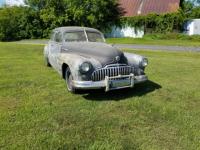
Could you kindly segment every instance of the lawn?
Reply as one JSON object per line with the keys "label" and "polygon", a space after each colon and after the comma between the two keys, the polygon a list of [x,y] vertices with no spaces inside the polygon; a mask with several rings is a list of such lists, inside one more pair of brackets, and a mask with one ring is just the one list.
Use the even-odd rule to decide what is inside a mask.
{"label": "lawn", "polygon": [[48,68],[43,65],[43,46],[35,45],[26,45],[10,43],[0,43],[0,149],[66,149],[107,149],[109,150],[128,149],[132,150],[137,149],[146,150],[153,149],[157,150],[166,149],[196,150],[200,148],[200,53],[190,52],[140,51],[125,50],[148,56],[150,63],[147,72],[150,81],[137,86],[133,89],[128,89],[106,93],[102,91],[91,91],[74,95],[67,92],[64,81],[52,68]]}
{"label": "lawn", "polygon": [[200,41],[190,40],[186,40],[174,39],[170,40],[164,39],[163,40],[159,39],[155,40],[156,39],[140,38],[109,38],[105,40],[109,43],[116,44],[130,44],[147,45],[162,45],[167,46],[165,45],[170,46],[200,46]]}

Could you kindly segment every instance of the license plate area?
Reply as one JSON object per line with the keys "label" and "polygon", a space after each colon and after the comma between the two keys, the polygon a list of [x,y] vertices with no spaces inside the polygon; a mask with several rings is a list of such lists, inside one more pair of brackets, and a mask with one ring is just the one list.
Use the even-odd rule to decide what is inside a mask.
{"label": "license plate area", "polygon": [[130,86],[131,84],[131,79],[129,78],[125,78],[127,79],[112,80],[109,81],[110,83],[109,82],[110,88],[115,88],[119,87]]}
{"label": "license plate area", "polygon": [[123,75],[112,77],[106,77],[106,91],[117,89],[132,87],[134,87],[134,75],[132,74],[128,75]]}

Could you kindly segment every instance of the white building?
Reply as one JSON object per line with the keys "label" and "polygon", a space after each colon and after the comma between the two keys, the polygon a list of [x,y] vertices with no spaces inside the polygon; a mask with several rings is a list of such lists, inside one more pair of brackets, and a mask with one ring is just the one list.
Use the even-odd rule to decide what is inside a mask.
{"label": "white building", "polygon": [[[153,13],[159,14],[172,13],[177,12],[179,8],[180,2],[180,0],[117,0],[119,1],[120,8],[124,11],[123,16],[124,17],[144,16]],[[140,28],[135,28],[128,25],[125,25],[125,26],[121,28],[119,27],[112,27],[112,31],[108,34],[108,36],[113,37],[125,37],[142,38],[144,34],[144,27],[141,26]]]}
{"label": "white building", "polygon": [[125,37],[140,38],[142,38],[144,35],[144,27],[136,28],[128,26],[122,27],[123,28],[119,27],[113,26],[111,32],[108,34],[105,35],[108,37],[118,38]]}
{"label": "white building", "polygon": [[189,35],[200,35],[200,19],[192,19],[194,20],[187,21],[184,27],[185,33]]}

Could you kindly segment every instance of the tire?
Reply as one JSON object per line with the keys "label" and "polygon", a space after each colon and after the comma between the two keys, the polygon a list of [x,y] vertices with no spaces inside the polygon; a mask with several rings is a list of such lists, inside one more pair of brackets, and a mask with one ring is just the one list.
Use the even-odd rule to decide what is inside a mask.
{"label": "tire", "polygon": [[65,72],[65,78],[66,84],[68,91],[72,93],[76,93],[76,90],[72,83],[73,79],[73,77],[69,68],[67,68]]}
{"label": "tire", "polygon": [[51,67],[51,63],[50,65],[48,57],[45,57],[45,64],[47,67]]}

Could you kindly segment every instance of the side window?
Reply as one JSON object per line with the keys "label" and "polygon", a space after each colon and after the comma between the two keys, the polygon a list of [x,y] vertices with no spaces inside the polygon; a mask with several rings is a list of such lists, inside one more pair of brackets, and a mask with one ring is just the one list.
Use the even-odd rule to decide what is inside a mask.
{"label": "side window", "polygon": [[62,36],[61,32],[56,32],[55,35],[54,41],[57,42],[61,42],[62,40]]}

